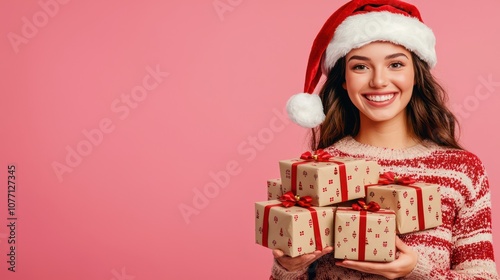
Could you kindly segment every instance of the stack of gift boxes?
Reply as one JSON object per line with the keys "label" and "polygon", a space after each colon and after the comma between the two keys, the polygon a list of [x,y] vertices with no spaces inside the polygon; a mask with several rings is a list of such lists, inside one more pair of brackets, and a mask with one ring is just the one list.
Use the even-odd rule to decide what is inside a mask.
{"label": "stack of gift boxes", "polygon": [[300,158],[279,161],[280,178],[267,180],[268,200],[255,203],[255,225],[256,243],[269,248],[282,250],[286,255],[293,257],[323,249],[327,246],[334,246],[334,257],[340,259],[388,262],[395,260],[396,250],[395,243],[396,235],[434,228],[441,224],[441,199],[438,185],[416,182],[410,178],[399,178],[390,173],[380,174],[380,166],[375,162],[362,159],[332,157],[326,152],[319,150],[314,154],[306,152]]}

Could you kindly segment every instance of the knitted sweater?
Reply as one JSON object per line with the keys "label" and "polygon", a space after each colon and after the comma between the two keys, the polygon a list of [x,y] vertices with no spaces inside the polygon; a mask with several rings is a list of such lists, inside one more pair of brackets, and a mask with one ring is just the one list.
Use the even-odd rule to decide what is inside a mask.
{"label": "knitted sweater", "polygon": [[[383,172],[391,171],[400,176],[410,175],[417,180],[441,185],[443,225],[433,229],[400,235],[400,238],[419,254],[417,266],[403,279],[498,279],[492,246],[491,205],[488,180],[482,162],[473,154],[466,151],[441,147],[430,141],[405,149],[392,149],[375,147],[359,143],[351,137],[346,137],[325,150],[334,156],[362,158],[377,160]],[[386,279],[381,276],[363,273],[357,271],[335,266],[333,254],[327,254],[316,261],[316,279]],[[288,272],[274,260],[272,271],[272,278],[277,280],[294,279],[307,279],[307,270]]]}

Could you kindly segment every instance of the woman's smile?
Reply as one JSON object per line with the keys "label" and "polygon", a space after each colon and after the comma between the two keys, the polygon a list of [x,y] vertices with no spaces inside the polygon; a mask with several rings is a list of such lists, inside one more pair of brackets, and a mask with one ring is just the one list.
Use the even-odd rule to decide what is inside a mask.
{"label": "woman's smile", "polygon": [[390,92],[388,93],[372,93],[362,94],[362,96],[366,99],[368,104],[375,107],[384,106],[391,104],[395,99],[397,92]]}

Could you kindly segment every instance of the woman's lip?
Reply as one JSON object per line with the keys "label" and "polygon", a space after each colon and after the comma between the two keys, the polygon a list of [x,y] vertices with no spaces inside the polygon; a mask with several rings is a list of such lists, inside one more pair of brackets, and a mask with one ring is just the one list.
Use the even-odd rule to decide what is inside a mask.
{"label": "woman's lip", "polygon": [[[398,93],[396,92],[386,92],[382,93],[366,93],[362,94],[362,95],[366,101],[370,106],[377,107],[384,107],[390,105],[395,99]],[[394,96],[388,100],[384,101],[376,102],[378,101],[372,101],[367,98],[368,95],[379,95],[377,96],[386,95],[390,95],[393,94]]]}

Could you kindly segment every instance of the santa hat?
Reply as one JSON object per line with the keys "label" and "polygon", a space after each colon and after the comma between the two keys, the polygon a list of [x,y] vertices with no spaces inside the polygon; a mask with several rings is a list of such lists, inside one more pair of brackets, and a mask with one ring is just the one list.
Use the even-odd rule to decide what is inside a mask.
{"label": "santa hat", "polygon": [[313,44],[310,54],[305,78],[304,93],[300,93],[293,96],[287,101],[287,111],[291,120],[303,127],[312,128],[318,126],[324,121],[325,117],[321,100],[319,96],[313,92],[322,74],[327,75],[339,58],[343,57],[350,51],[375,41],[385,41],[394,43],[402,46],[414,53],[431,67],[434,67],[437,61],[435,50],[435,37],[431,29],[424,24],[417,8],[410,4],[396,0],[354,0],[345,4],[330,16],[318,34]]}

